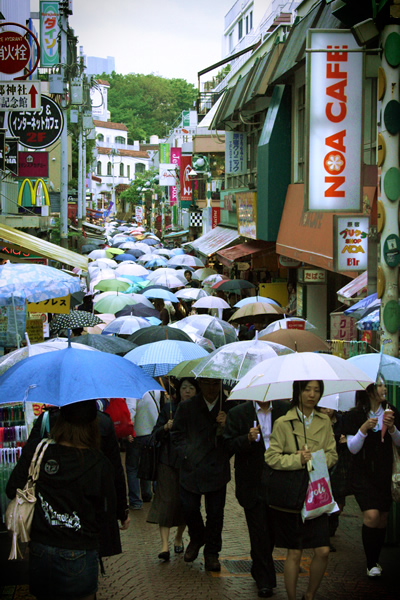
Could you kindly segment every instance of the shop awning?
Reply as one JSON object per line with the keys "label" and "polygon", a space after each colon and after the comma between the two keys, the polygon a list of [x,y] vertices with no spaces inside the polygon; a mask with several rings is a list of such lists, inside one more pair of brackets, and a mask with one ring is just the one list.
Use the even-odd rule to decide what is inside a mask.
{"label": "shop awning", "polygon": [[189,234],[189,230],[180,230],[182,231],[177,231],[167,234],[163,236],[163,239],[168,239],[180,237],[185,236]]}
{"label": "shop awning", "polygon": [[[334,212],[304,212],[304,184],[291,184],[288,188],[276,245],[276,253],[331,271],[335,271],[334,258],[333,223]],[[376,193],[376,187],[363,187],[363,194],[367,197],[368,205],[372,207]],[[355,274],[346,273],[350,276]]]}
{"label": "shop awning", "polygon": [[216,113],[221,103],[224,96],[223,94],[222,94],[215,103],[198,125],[199,128],[209,128]]}
{"label": "shop awning", "polygon": [[350,300],[352,298],[354,302],[359,300],[367,294],[368,279],[368,273],[369,272],[365,271],[339,290],[337,292],[338,300],[343,303],[348,305],[352,304]]}
{"label": "shop awning", "polygon": [[236,229],[231,229],[217,226],[206,234],[193,241],[187,243],[183,245],[191,248],[206,257],[208,257],[222,249],[235,243],[241,240],[241,238]]}
{"label": "shop awning", "polygon": [[0,225],[0,239],[31,251],[38,255],[70,266],[77,267],[85,271],[88,271],[88,259],[81,255],[44,240],[5,225]]}
{"label": "shop awning", "polygon": [[217,257],[223,265],[230,267],[233,263],[257,254],[275,252],[275,243],[271,242],[253,241],[236,245],[218,252]]}

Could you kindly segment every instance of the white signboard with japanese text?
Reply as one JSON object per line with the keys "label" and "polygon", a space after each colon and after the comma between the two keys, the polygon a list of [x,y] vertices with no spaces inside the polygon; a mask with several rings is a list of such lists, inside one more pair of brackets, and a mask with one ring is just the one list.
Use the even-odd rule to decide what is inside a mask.
{"label": "white signboard with japanese text", "polygon": [[159,165],[159,186],[176,186],[176,164],[168,164],[164,163]]}
{"label": "white signboard with japanese text", "polygon": [[368,241],[369,217],[337,217],[336,233],[337,261],[337,271],[365,271],[368,266]]}
{"label": "white signboard with japanese text", "polygon": [[247,133],[232,132],[226,131],[225,134],[225,157],[226,173],[233,175],[240,175],[247,172]]}
{"label": "white signboard with japanese text", "polygon": [[313,211],[360,212],[362,197],[362,183],[361,176],[363,147],[362,142],[363,107],[362,99],[363,87],[363,53],[349,30],[309,30],[307,48],[307,97],[309,134],[308,172],[305,201],[306,210]]}
{"label": "white signboard with japanese text", "polygon": [[29,80],[27,81],[11,80],[6,81],[4,80],[0,82],[0,111],[37,111],[41,106],[41,82],[37,80]]}

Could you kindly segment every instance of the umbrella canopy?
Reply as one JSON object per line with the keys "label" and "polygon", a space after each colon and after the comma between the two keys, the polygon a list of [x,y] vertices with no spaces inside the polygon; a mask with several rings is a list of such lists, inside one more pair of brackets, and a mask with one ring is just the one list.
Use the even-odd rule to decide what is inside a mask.
{"label": "umbrella canopy", "polygon": [[[30,356],[34,356],[48,352],[61,350],[68,348],[68,340],[65,338],[53,338],[40,343],[34,344],[27,343],[29,344],[22,348],[20,348],[0,357],[0,376],[10,368],[20,361]],[[72,342],[70,347],[79,348],[79,345]],[[88,350],[94,350],[96,349],[87,347]]]}
{"label": "umbrella canopy", "polygon": [[240,308],[233,314],[229,320],[230,322],[243,323],[247,323],[262,322],[266,319],[274,315],[280,315],[285,314],[285,310],[277,305],[261,302],[257,302],[253,303],[247,304]]}
{"label": "umbrella canopy", "polygon": [[305,330],[309,331],[317,328],[307,320],[296,317],[286,317],[282,318],[268,325],[266,328],[259,332],[259,337],[267,334],[272,333],[281,329],[294,329]]}
{"label": "umbrella canopy", "polygon": [[115,315],[113,314],[107,313],[104,313],[97,315],[102,321],[103,322],[93,327],[86,327],[84,328],[84,332],[88,334],[101,334],[102,331],[106,324],[110,322],[115,319]]}
{"label": "umbrella canopy", "polygon": [[197,269],[193,274],[193,278],[198,280],[203,281],[212,275],[216,275],[218,273],[213,269],[208,267],[204,267],[204,268]]}
{"label": "umbrella canopy", "polygon": [[196,333],[190,333],[188,334],[192,341],[197,344],[201,347],[205,349],[209,353],[213,352],[216,349],[214,343],[209,339],[205,337],[201,336]]}
{"label": "umbrella canopy", "polygon": [[230,305],[223,299],[216,296],[207,296],[199,298],[192,306],[195,308],[212,308],[223,309],[230,308]]}
{"label": "umbrella canopy", "polygon": [[214,274],[209,276],[203,280],[203,285],[213,286],[215,284],[220,282],[230,280],[226,276],[218,274]]}
{"label": "umbrella canopy", "polygon": [[85,293],[82,291],[77,291],[79,292],[75,292],[70,295],[70,306],[73,307],[74,307],[82,303],[85,296]]}
{"label": "umbrella canopy", "polygon": [[147,261],[146,261],[145,265],[144,265],[146,269],[156,269],[163,266],[167,264],[167,263],[166,259],[160,256],[157,256],[153,258]]}
{"label": "umbrella canopy", "polygon": [[374,382],[378,381],[379,376],[381,376],[385,382],[400,384],[400,362],[399,358],[393,357],[387,354],[381,353],[366,354],[354,356],[346,360],[366,373]]}
{"label": "umbrella canopy", "polygon": [[192,341],[188,334],[180,330],[170,326],[152,326],[146,329],[137,331],[131,335],[128,339],[139,346],[145,344],[151,343],[164,340],[175,340],[186,341],[192,343]]}
{"label": "umbrella canopy", "polygon": [[377,298],[377,293],[374,293],[362,299],[344,311],[344,314],[349,315],[357,319],[359,319],[363,317],[366,310],[370,309],[371,307],[375,307],[380,305],[380,299]]}
{"label": "umbrella canopy", "polygon": [[174,367],[171,371],[167,373],[167,375],[179,379],[190,377],[194,378],[195,376],[192,369],[201,361],[205,359],[201,358],[196,358],[198,359],[187,360],[183,361]]}
{"label": "umbrella canopy", "polygon": [[97,267],[100,269],[107,269],[111,268],[112,269],[117,267],[117,264],[115,260],[107,258],[101,258],[97,259],[91,263],[90,264],[90,268],[93,269],[93,267]]}
{"label": "umbrella canopy", "polygon": [[270,298],[257,295],[255,296],[248,297],[242,299],[235,304],[235,308],[240,308],[243,306],[257,302],[272,304],[274,304],[280,306],[280,304],[275,300]]}
{"label": "umbrella canopy", "polygon": [[151,307],[138,302],[137,304],[133,305],[129,305],[125,307],[119,311],[115,314],[116,317],[129,316],[142,317],[147,319],[152,318],[156,318],[160,322],[159,318],[160,314],[153,306]]}
{"label": "umbrella canopy", "polygon": [[380,315],[380,307],[377,308],[372,310],[370,313],[368,308],[367,310],[367,314],[359,320],[356,324],[357,329],[363,331],[379,331],[381,327],[380,320],[381,322]]}
{"label": "umbrella canopy", "polygon": [[135,397],[140,398],[147,392],[151,390],[163,390],[160,385],[130,361],[116,355],[98,351],[89,352],[85,349],[68,347],[57,352],[50,352],[27,358],[16,364],[0,377],[0,388],[2,392],[0,403],[11,402],[21,402],[27,400],[31,402],[46,403],[51,405],[62,406],[82,400],[112,397]]}
{"label": "umbrella canopy", "polygon": [[201,299],[199,298],[204,298],[209,296],[209,294],[204,290],[200,288],[185,288],[177,291],[175,295],[180,299],[184,300],[193,301]]}
{"label": "umbrella canopy", "polygon": [[212,286],[213,289],[217,289],[221,291],[232,291],[246,289],[253,289],[257,286],[246,280],[240,279],[234,279],[232,280],[227,280],[221,281],[217,283]]}
{"label": "umbrella canopy", "polygon": [[267,359],[294,352],[285,346],[257,340],[230,343],[217,349],[199,362],[193,369],[196,377],[201,377],[221,379],[239,380],[251,369],[259,363]]}
{"label": "umbrella canopy", "polygon": [[82,245],[81,252],[84,254],[90,253],[90,252],[95,250],[98,249],[97,245],[95,244],[89,243],[91,244],[86,244]]}
{"label": "umbrella canopy", "polygon": [[137,262],[143,265],[145,263],[149,261],[154,259],[155,260],[160,259],[164,264],[159,266],[163,266],[167,263],[167,259],[164,257],[160,257],[159,255],[151,253],[147,252],[149,253],[144,254],[137,259]]}
{"label": "umbrella canopy", "polygon": [[144,251],[138,248],[134,247],[134,248],[127,249],[125,253],[127,255],[133,256],[134,258],[138,258],[146,253],[147,249],[146,251]]}
{"label": "umbrella canopy", "polygon": [[[155,284],[160,284],[168,288],[174,289],[175,288],[183,287],[184,285],[183,281],[178,277],[166,274],[162,274],[155,278],[152,278],[152,282]],[[153,272],[156,274],[157,272],[158,271]]]}
{"label": "umbrella canopy", "polygon": [[290,348],[298,352],[327,352],[331,349],[328,344],[318,336],[311,332],[302,330],[281,329],[258,338],[262,340],[281,344]]}
{"label": "umbrella canopy", "polygon": [[74,343],[80,345],[84,348],[94,349],[113,354],[123,355],[136,347],[136,345],[123,338],[108,335],[94,334],[87,334],[72,338]]}
{"label": "umbrella canopy", "polygon": [[26,264],[20,263],[16,264],[8,262],[0,267],[0,297],[8,298],[12,295],[24,298],[30,302],[39,302],[50,299],[65,296],[71,293],[80,291],[80,278],[72,276],[52,267],[38,264]]}
{"label": "umbrella canopy", "polygon": [[175,294],[168,290],[160,289],[153,289],[149,290],[145,289],[142,295],[147,298],[151,298],[156,299],[156,298],[166,300],[171,302],[178,303],[179,299]]}
{"label": "umbrella canopy", "polygon": [[192,342],[188,342],[176,340],[164,340],[162,341],[145,344],[136,348],[128,353],[125,358],[140,366],[146,373],[152,377],[162,376],[166,374],[175,366],[185,360],[189,360],[202,357],[208,355],[207,351]]}
{"label": "umbrella canopy", "polygon": [[168,262],[169,265],[178,265],[194,267],[204,267],[204,264],[202,260],[194,256],[190,255],[182,254],[184,255],[177,255],[172,257]]}
{"label": "umbrella canopy", "polygon": [[104,297],[94,303],[94,310],[100,313],[107,313],[114,314],[128,305],[133,305],[137,303],[135,299],[130,296],[126,294],[121,294],[117,295],[111,295]]}
{"label": "umbrella canopy", "polygon": [[134,263],[136,262],[136,258],[134,256],[123,253],[125,254],[121,254],[115,257],[115,261],[118,263],[125,262],[129,262]]}
{"label": "umbrella canopy", "polygon": [[144,243],[150,246],[154,246],[158,244],[159,244],[159,240],[152,237],[147,237],[141,241]]}
{"label": "umbrella canopy", "polygon": [[336,356],[327,354],[316,354],[312,352],[306,352],[300,353],[295,353],[268,359],[260,363],[247,372],[233,389],[229,399],[253,400],[262,402],[279,399],[287,399],[292,397],[292,381],[323,380],[326,395],[348,391],[365,389],[374,381],[361,370],[347,361]]}
{"label": "umbrella canopy", "polygon": [[128,275],[138,277],[144,277],[148,275],[149,271],[140,265],[136,264],[131,265],[133,264],[121,263],[115,270],[118,275]]}
{"label": "umbrella canopy", "polygon": [[103,292],[110,291],[121,292],[125,291],[130,287],[129,283],[125,281],[121,281],[117,279],[108,279],[106,280],[102,280],[96,283],[93,287],[93,289],[102,291]]}
{"label": "umbrella canopy", "polygon": [[135,248],[137,248],[141,250],[145,253],[152,252],[152,247],[142,241],[135,243]]}
{"label": "umbrella canopy", "polygon": [[115,319],[105,326],[101,334],[110,334],[129,335],[133,333],[139,329],[147,328],[151,326],[149,322],[145,318],[129,315],[125,315],[127,316],[122,316]]}
{"label": "umbrella canopy", "polygon": [[177,328],[189,334],[193,333],[209,339],[213,342],[216,348],[218,348],[228,343],[237,341],[237,335],[234,327],[225,321],[209,315],[194,315],[185,318],[172,324],[171,328]]}
{"label": "umbrella canopy", "polygon": [[61,331],[67,329],[74,329],[94,326],[103,323],[102,318],[86,311],[75,310],[71,310],[69,314],[58,314],[50,321],[50,331],[52,335],[57,334]]}
{"label": "umbrella canopy", "polygon": [[105,249],[107,257],[110,258],[114,256],[115,255],[123,254],[124,252],[124,250],[120,248],[117,248],[109,247]]}
{"label": "umbrella canopy", "polygon": [[88,254],[88,258],[95,260],[101,258],[107,258],[106,250],[104,249],[97,249],[92,251]]}
{"label": "umbrella canopy", "polygon": [[166,277],[170,276],[172,277],[181,279],[184,283],[188,283],[184,275],[184,272],[177,271],[174,269],[166,267],[162,267],[153,272],[149,273],[148,278],[148,280],[153,281],[157,280],[158,279],[163,276],[167,276]]}

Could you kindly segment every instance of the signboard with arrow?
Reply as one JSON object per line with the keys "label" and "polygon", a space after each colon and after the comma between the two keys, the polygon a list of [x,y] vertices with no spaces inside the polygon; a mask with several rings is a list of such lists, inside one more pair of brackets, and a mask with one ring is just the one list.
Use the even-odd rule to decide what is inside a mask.
{"label": "signboard with arrow", "polygon": [[20,81],[22,80],[2,80],[0,83],[0,111],[37,111],[41,106],[41,92],[40,81],[34,80]]}

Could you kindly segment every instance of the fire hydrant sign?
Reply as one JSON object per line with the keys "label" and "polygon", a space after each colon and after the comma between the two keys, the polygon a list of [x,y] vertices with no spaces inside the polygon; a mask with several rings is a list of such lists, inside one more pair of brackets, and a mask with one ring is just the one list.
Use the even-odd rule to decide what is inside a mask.
{"label": "fire hydrant sign", "polygon": [[0,72],[10,75],[15,74],[23,70],[28,63],[31,55],[29,43],[22,35],[13,31],[0,32]]}
{"label": "fire hydrant sign", "polygon": [[35,111],[41,108],[41,86],[40,81],[32,80],[23,81],[17,80],[0,81],[0,111]]}

